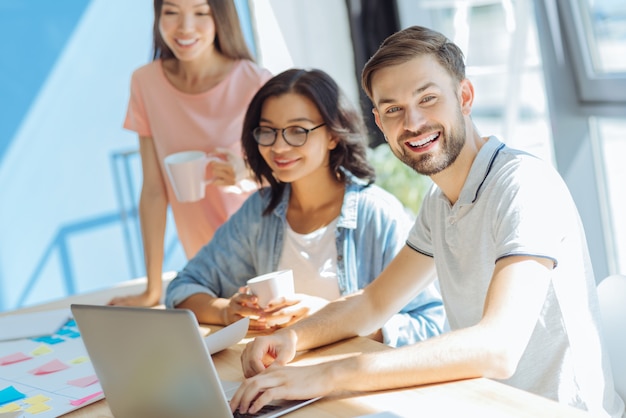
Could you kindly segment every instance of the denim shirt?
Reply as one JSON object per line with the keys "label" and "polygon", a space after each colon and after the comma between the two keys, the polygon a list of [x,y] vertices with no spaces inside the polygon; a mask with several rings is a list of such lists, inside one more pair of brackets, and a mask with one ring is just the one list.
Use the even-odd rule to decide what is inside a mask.
{"label": "denim shirt", "polygon": [[[174,278],[167,288],[165,303],[171,309],[195,293],[205,293],[214,297],[229,298],[252,277],[276,270],[283,250],[290,186],[286,185],[282,200],[270,215],[261,215],[269,202],[269,189],[262,189],[251,195],[237,212],[217,230],[212,240],[201,249]],[[341,295],[349,295],[363,288],[377,277],[405,244],[407,235],[412,223],[402,205],[394,196],[375,185],[368,185],[361,180],[349,175],[340,216],[335,230],[337,257],[337,277]],[[407,345],[439,334],[444,330],[445,316],[441,297],[435,286],[431,284],[397,314],[392,317],[382,329],[384,342],[392,346]]]}

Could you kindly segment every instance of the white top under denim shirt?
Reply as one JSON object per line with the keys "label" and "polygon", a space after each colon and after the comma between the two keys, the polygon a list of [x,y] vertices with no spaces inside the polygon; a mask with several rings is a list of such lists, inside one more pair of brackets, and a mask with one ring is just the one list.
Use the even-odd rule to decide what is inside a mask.
{"label": "white top under denim shirt", "polygon": [[[282,200],[270,215],[262,216],[270,197],[269,189],[262,189],[253,194],[231,218],[217,230],[212,240],[202,248],[169,285],[166,294],[166,306],[172,308],[194,294],[205,293],[215,297],[230,297],[252,277],[277,270],[283,247],[290,186],[286,185]],[[347,173],[348,178],[341,213],[336,223],[337,273],[340,295],[351,294],[364,287],[376,278],[405,244],[412,222],[401,203],[392,195],[375,185],[368,185],[363,181]],[[445,315],[440,294],[432,283],[397,314],[388,321],[383,328],[384,342],[392,346],[400,346],[413,343],[442,333],[445,322]]]}
{"label": "white top under denim shirt", "polygon": [[277,270],[291,269],[293,273],[295,293],[314,295],[330,301],[341,297],[337,274],[337,249],[335,243],[337,217],[328,224],[314,231],[304,234],[297,233],[290,227],[289,223],[285,223],[285,232],[283,242],[283,249]]}

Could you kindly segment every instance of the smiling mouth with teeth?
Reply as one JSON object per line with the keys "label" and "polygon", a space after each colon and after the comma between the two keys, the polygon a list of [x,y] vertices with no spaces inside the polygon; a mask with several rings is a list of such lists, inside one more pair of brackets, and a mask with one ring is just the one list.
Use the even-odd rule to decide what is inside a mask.
{"label": "smiling mouth with teeth", "polygon": [[196,39],[182,40],[184,39],[176,39],[176,42],[181,45],[183,46],[187,46],[191,45],[196,42]]}
{"label": "smiling mouth with teeth", "polygon": [[440,133],[436,133],[429,136],[425,138],[420,141],[408,141],[407,143],[410,147],[415,148],[421,148],[425,147],[440,137]]}

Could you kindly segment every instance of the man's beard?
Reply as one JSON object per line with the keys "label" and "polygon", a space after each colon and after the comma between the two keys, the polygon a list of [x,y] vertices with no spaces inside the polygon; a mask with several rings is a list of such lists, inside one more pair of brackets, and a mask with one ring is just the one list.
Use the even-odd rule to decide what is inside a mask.
{"label": "man's beard", "polygon": [[[398,139],[399,150],[392,149],[395,155],[405,164],[420,174],[430,176],[439,173],[454,163],[461,151],[465,143],[466,139],[462,114],[459,112],[457,122],[450,131],[450,134],[446,136],[442,126],[428,126],[417,132],[413,132],[405,131]],[[435,154],[430,152],[416,157],[414,153],[406,150],[404,143],[407,139],[416,137],[426,132],[432,132],[439,131],[440,135],[438,139],[439,145],[439,152]]]}

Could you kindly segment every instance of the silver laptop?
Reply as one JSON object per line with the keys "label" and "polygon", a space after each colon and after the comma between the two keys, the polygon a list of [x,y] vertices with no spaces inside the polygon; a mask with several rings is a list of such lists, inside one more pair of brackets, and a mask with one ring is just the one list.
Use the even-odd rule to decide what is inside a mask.
{"label": "silver laptop", "polygon": [[269,405],[257,414],[251,415],[231,413],[228,401],[240,384],[235,382],[221,382],[198,328],[198,322],[191,311],[178,309],[162,309],[85,305],[73,304],[71,309],[89,356],[99,380],[112,413],[117,418],[201,418],[205,417],[220,418],[246,417],[250,416],[267,418],[281,416],[316,400],[284,401]]}

